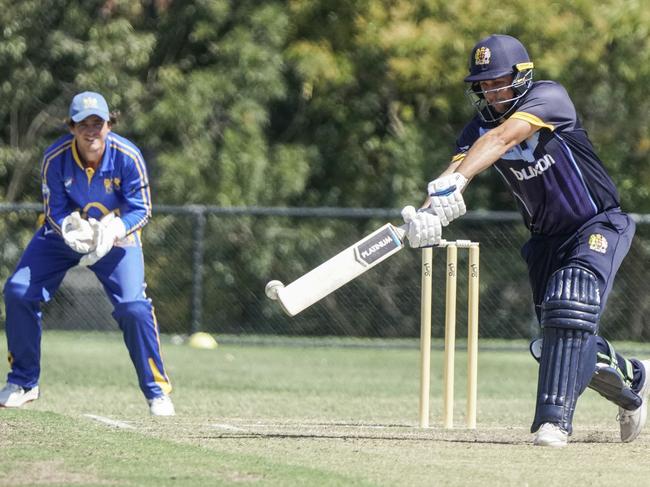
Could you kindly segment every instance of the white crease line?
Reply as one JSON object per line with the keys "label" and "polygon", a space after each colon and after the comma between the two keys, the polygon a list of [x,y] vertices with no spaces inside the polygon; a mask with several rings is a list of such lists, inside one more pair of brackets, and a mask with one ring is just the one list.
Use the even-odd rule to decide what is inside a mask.
{"label": "white crease line", "polygon": [[244,432],[248,430],[241,428],[240,428],[227,424],[212,424],[211,427],[224,430],[235,431]]}
{"label": "white crease line", "polygon": [[[342,429],[401,429],[407,431],[416,430],[450,432],[471,431],[457,424],[454,429],[446,429],[439,425],[433,424],[427,428],[421,428],[416,425],[374,425],[370,424],[360,425],[351,424],[297,423],[250,423],[241,425],[250,428],[282,428],[286,429],[293,428],[301,428]],[[505,427],[499,426],[485,426],[479,425],[478,430],[470,430],[479,432],[484,431],[518,431],[529,430],[528,426],[509,426]],[[227,425],[223,425],[226,429],[235,428]],[[604,429],[598,431],[609,431]],[[611,431],[619,431],[614,429]]]}
{"label": "white crease line", "polygon": [[98,422],[119,428],[128,429],[135,429],[135,427],[125,422],[111,419],[106,417],[90,414],[84,414],[85,417],[89,418]]}
{"label": "white crease line", "polygon": [[[247,427],[252,428],[258,427],[263,428],[309,428],[330,429],[334,429],[338,428],[343,429],[347,428],[352,429],[382,429],[395,428],[395,426],[375,425],[356,425],[334,424],[330,425],[326,424],[293,423],[292,423],[255,423],[251,424],[246,424]],[[396,426],[400,428],[408,428],[408,426]]]}

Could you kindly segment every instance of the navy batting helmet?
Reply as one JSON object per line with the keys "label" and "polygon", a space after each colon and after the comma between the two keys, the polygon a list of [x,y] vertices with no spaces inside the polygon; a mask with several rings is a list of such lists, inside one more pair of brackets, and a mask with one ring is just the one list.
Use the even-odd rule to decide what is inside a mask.
{"label": "navy batting helmet", "polygon": [[[465,78],[465,82],[472,83],[466,93],[470,98],[472,104],[485,122],[497,122],[511,113],[519,100],[531,88],[533,76],[533,65],[525,48],[519,40],[511,36],[494,34],[479,41],[472,50],[469,66],[469,75]],[[500,78],[509,75],[513,77],[511,84],[499,88],[497,90],[512,89],[514,97],[498,102],[512,104],[506,111],[499,113],[488,104],[485,98],[485,92],[481,89],[480,82]]]}

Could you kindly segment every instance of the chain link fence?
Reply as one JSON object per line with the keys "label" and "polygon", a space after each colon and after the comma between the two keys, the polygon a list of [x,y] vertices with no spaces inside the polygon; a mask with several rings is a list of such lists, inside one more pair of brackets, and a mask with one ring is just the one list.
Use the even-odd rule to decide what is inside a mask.
{"label": "chain link fence", "polygon": [[[282,313],[278,305],[264,297],[265,282],[276,278],[287,284],[389,221],[400,222],[398,210],[317,208],[225,208],[205,206],[172,207],[160,205],[154,209],[154,217],[143,232],[148,293],[154,304],[162,333],[187,334],[196,331],[234,335],[299,336],[335,336],[377,338],[419,338],[420,252],[408,247],[292,319]],[[480,338],[531,338],[537,331],[525,265],[518,252],[528,236],[517,212],[471,212],[444,230],[446,239],[472,239],[481,242],[480,307]],[[631,250],[620,271],[601,324],[601,333],[609,339],[643,341],[650,339],[648,268],[650,264],[650,215],[635,215],[637,234]],[[55,298],[44,306],[44,328],[50,329],[116,330],[111,306],[92,271],[78,267],[70,270]],[[4,283],[34,232],[41,208],[39,204],[0,205],[0,224],[3,236],[0,246],[0,277]],[[443,337],[445,250],[434,250],[433,335]],[[458,328],[466,321],[467,275],[467,253],[459,248],[458,281]]]}

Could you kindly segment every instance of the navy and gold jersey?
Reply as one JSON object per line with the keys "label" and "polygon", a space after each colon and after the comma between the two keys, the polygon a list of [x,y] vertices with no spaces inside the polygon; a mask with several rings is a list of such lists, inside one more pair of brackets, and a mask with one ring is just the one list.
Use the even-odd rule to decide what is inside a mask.
{"label": "navy and gold jersey", "polygon": [[[550,81],[536,81],[522,99],[511,117],[526,121],[540,129],[528,139],[508,151],[493,165],[509,186],[527,226],[533,234],[554,235],[571,233],[595,215],[620,206],[618,192],[595,152],[586,132],[581,125],[570,97],[560,84]],[[457,142],[455,161],[461,160],[476,140],[490,129],[476,116],[463,130]]]}
{"label": "navy and gold jersey", "polygon": [[151,198],[147,172],[144,160],[140,151],[132,142],[112,132],[109,132],[103,157],[96,171],[91,168],[85,168],[79,156],[71,134],[61,137],[45,151],[41,170],[44,211],[48,227],[61,233],[61,221],[73,211],[78,211],[85,217],[98,219],[110,212],[114,212],[121,217],[129,234],[139,229],[146,224],[151,214]]}

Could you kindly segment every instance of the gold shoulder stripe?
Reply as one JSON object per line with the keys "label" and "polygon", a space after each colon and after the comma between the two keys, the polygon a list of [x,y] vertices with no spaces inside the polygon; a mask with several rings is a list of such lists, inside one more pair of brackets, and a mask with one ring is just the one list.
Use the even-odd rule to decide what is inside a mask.
{"label": "gold shoulder stripe", "polygon": [[73,159],[79,168],[84,172],[86,172],[83,162],[82,162],[77,150],[76,145],[75,143],[72,143],[72,151]]}
{"label": "gold shoulder stripe", "polygon": [[[49,183],[48,180],[50,165],[51,161],[59,155],[69,149],[72,144],[73,146],[73,139],[70,139],[59,147],[47,153],[42,164],[42,184],[47,187]],[[44,196],[44,211],[46,219],[50,222],[53,228],[61,234],[61,228],[51,216],[50,197],[49,193]]]}
{"label": "gold shoulder stripe", "polygon": [[523,112],[516,112],[509,118],[519,119],[527,122],[535,126],[542,128],[546,128],[552,131],[556,130],[554,125],[548,124],[543,121],[538,117],[529,113]]}

